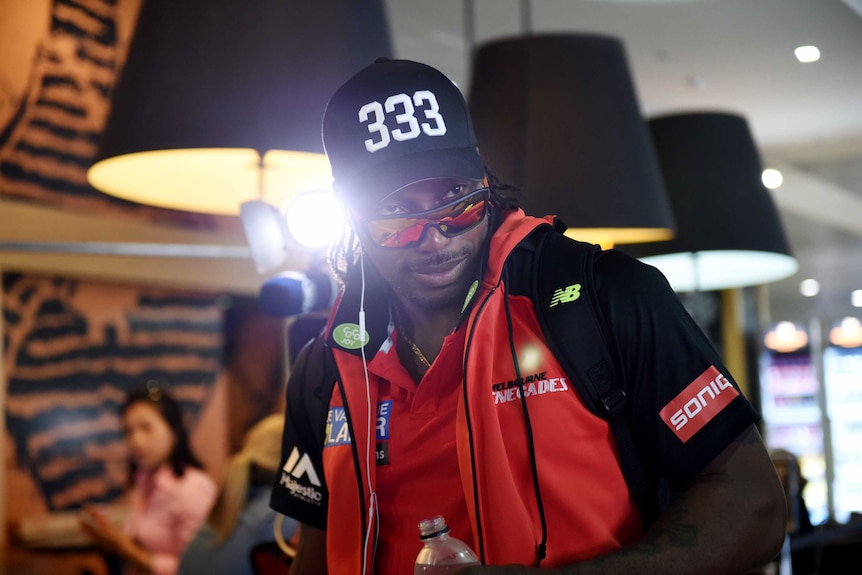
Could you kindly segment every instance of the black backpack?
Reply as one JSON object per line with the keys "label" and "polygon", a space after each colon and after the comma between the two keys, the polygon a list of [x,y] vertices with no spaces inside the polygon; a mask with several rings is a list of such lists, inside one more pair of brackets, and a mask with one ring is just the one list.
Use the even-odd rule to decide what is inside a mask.
{"label": "black backpack", "polygon": [[[558,220],[554,227],[542,226],[533,231],[513,252],[506,264],[507,283],[510,293],[529,295],[532,299],[538,320],[545,336],[546,342],[587,407],[596,415],[608,421],[616,439],[620,466],[626,481],[639,507],[645,528],[652,524],[672,497],[669,487],[656,476],[648,472],[641,459],[634,439],[623,377],[620,370],[613,338],[601,311],[593,281],[593,264],[601,251],[600,246],[574,240],[563,235],[565,225]],[[578,298],[585,298],[589,305],[566,305],[576,292]]]}

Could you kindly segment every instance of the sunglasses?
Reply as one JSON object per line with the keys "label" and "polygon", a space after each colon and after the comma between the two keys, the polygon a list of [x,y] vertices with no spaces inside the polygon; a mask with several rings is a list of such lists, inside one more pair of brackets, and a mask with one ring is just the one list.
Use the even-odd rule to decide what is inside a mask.
{"label": "sunglasses", "polygon": [[489,195],[489,188],[485,187],[474,191],[447,204],[427,211],[368,219],[363,222],[367,232],[373,243],[382,248],[408,248],[420,242],[427,228],[434,227],[445,237],[450,238],[470,230],[483,220],[488,211]]}

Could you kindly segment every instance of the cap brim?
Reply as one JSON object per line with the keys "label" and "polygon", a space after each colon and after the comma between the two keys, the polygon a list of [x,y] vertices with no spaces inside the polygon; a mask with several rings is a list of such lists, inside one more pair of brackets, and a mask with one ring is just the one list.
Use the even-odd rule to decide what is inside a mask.
{"label": "cap brim", "polygon": [[481,180],[485,177],[484,166],[476,149],[466,147],[421,151],[374,167],[360,175],[345,181],[334,181],[334,189],[337,195],[354,207],[370,205],[386,197],[398,189],[418,181],[434,178],[448,177]]}

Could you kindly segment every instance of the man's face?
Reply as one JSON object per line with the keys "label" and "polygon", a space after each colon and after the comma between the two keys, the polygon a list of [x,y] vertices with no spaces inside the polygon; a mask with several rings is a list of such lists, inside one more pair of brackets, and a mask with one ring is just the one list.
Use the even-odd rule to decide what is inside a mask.
{"label": "man's face", "polygon": [[489,229],[487,188],[482,181],[450,178],[437,178],[420,181],[400,189],[361,214],[354,214],[353,221],[366,255],[399,297],[427,309],[462,305],[470,284],[478,277],[479,254]]}

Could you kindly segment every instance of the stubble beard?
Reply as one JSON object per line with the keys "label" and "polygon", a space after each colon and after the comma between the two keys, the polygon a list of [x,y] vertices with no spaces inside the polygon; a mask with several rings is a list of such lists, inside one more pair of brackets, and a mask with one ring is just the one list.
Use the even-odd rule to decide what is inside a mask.
{"label": "stubble beard", "polygon": [[[400,281],[391,285],[395,296],[427,312],[437,312],[444,313],[448,310],[456,310],[460,313],[469,288],[472,283],[477,277],[478,255],[471,249],[466,247],[461,250],[454,252],[441,252],[423,261],[423,264],[432,263],[440,263],[467,256],[469,263],[463,275],[453,284],[440,289],[430,290],[416,290],[411,288],[408,282]],[[408,266],[401,270],[403,277],[409,276],[412,272]]]}

